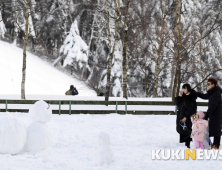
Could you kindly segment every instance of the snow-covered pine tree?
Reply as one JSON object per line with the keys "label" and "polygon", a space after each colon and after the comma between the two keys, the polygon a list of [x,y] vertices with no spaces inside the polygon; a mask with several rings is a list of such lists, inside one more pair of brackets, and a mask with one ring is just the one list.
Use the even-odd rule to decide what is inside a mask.
{"label": "snow-covered pine tree", "polygon": [[61,46],[60,51],[60,58],[64,59],[63,60],[62,66],[64,67],[68,66],[66,65],[72,66],[77,70],[81,70],[85,64],[88,66],[88,60],[86,52],[87,54],[88,47],[86,43],[84,42],[79,33],[78,25],[77,24],[77,20],[75,20],[70,29],[70,31],[66,38],[64,42],[64,45]]}

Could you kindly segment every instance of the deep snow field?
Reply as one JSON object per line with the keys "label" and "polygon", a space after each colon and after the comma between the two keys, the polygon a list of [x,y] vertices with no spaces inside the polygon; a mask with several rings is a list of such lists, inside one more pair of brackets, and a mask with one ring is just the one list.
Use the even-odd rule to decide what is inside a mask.
{"label": "deep snow field", "polygon": [[[195,161],[191,160],[187,161],[175,160],[165,161],[151,160],[151,149],[185,149],[184,145],[178,143],[179,137],[175,130],[175,115],[143,115],[139,116],[133,115],[120,115],[116,114],[104,115],[86,115],[80,114],[78,115],[52,115],[52,120],[47,125],[51,131],[54,138],[54,143],[52,147],[42,151],[22,153],[18,155],[0,154],[0,169],[3,170],[153,170],[158,169],[162,170],[175,169],[199,169],[214,170],[222,168],[222,162],[218,160],[204,161]],[[4,116],[8,115],[15,116],[27,126],[32,122],[27,113],[0,113],[0,116]]]}
{"label": "deep snow field", "polygon": [[[34,55],[28,52],[27,53],[27,68],[26,75],[27,73],[26,82],[26,94],[35,94],[42,95],[40,94],[49,95],[65,95],[65,93],[69,88],[72,83],[75,86],[79,92],[79,96],[96,96],[95,91],[91,90],[81,81],[72,77],[67,75],[53,67],[53,66]],[[17,47],[13,44],[5,43],[7,42],[0,41],[0,74],[1,80],[4,80],[4,83],[1,83],[0,94],[20,94],[21,90],[22,72],[22,68],[23,50]]]}

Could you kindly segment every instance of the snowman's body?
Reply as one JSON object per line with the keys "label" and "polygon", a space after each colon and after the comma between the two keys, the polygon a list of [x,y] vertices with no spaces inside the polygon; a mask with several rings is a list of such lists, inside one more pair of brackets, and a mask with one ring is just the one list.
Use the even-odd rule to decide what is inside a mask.
{"label": "snowman's body", "polygon": [[27,134],[25,126],[22,122],[20,122],[18,118],[13,116],[0,116],[0,153],[3,154],[17,154],[23,151],[24,146],[26,141]]}
{"label": "snowman's body", "polygon": [[45,149],[51,146],[53,142],[53,139],[51,134],[46,124],[48,122],[51,120],[52,111],[50,107],[46,102],[42,101],[39,101],[34,104],[34,105],[29,111],[29,113],[33,122],[28,126],[27,131],[27,141],[25,146],[25,150],[28,151],[36,151],[40,150]]}
{"label": "snowman's body", "polygon": [[38,122],[34,122],[30,124],[27,130],[27,140],[25,148],[26,151],[36,151],[40,150],[45,149],[52,145],[52,136],[48,128],[45,124],[46,123]]}
{"label": "snowman's body", "polygon": [[48,122],[51,120],[52,111],[50,107],[46,102],[42,101],[37,101],[32,107],[29,111],[30,116],[33,122],[29,125],[27,129],[26,128],[23,122],[18,119],[17,117],[11,116],[0,116],[0,154],[16,154],[20,153],[24,151],[36,151],[48,148],[52,145],[52,136],[46,124]]}

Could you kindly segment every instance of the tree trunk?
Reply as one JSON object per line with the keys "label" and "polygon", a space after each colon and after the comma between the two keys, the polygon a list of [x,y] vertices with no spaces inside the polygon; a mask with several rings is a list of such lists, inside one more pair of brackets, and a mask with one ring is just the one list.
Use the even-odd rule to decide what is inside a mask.
{"label": "tree trunk", "polygon": [[174,79],[175,74],[174,71],[175,69],[173,65],[172,64],[171,78],[170,92],[170,97],[174,96],[173,95],[172,93],[173,93]]}
{"label": "tree trunk", "polygon": [[164,37],[165,39],[164,34],[165,25],[166,11],[166,7],[164,10],[164,15],[162,19],[161,25],[161,29],[160,38],[161,39],[158,50],[157,51],[157,57],[158,57],[156,62],[155,75],[154,89],[154,93],[153,97],[156,98],[158,95],[158,88],[159,80],[160,68],[161,54],[164,42]]}
{"label": "tree trunk", "polygon": [[107,79],[106,90],[105,101],[108,103],[105,105],[108,105],[109,97],[110,88],[111,76],[112,63],[115,50],[115,46],[116,42],[114,42],[114,44],[112,52],[109,56],[109,59],[107,73]]}
{"label": "tree trunk", "polygon": [[[114,0],[114,2],[118,18],[120,18],[120,20],[119,20],[122,25],[123,35],[123,59],[122,63],[123,71],[123,97],[127,99],[128,99],[128,91],[127,86],[128,82],[127,69],[127,50],[128,34],[128,25],[129,9],[129,5],[131,0],[127,0],[126,2],[125,9],[125,13],[124,17],[122,15],[120,8],[120,0],[116,1],[117,0]],[[122,18],[124,18],[124,21],[123,23],[121,19]]]}
{"label": "tree trunk", "polygon": [[125,16],[123,29],[124,33],[124,37],[123,54],[123,60],[122,64],[123,70],[123,97],[127,99],[128,99],[128,89],[127,84],[128,84],[127,65],[128,65],[127,62],[127,51],[128,35],[128,20],[129,8],[129,4],[131,0],[128,0],[126,5],[126,11]]}
{"label": "tree trunk", "polygon": [[98,39],[96,46],[95,56],[93,58],[93,65],[92,70],[87,80],[88,81],[90,81],[94,73],[95,66],[98,61],[97,57],[98,55],[98,48],[100,44],[101,40],[101,34],[102,30],[103,29],[99,30]]}
{"label": "tree trunk", "polygon": [[[106,89],[106,93],[105,98],[106,104],[108,107],[109,95],[110,89],[111,73],[112,65],[113,57],[115,52],[116,42],[118,38],[117,24],[115,21],[115,30],[116,28],[115,33],[115,39],[112,50],[111,54],[109,55],[109,59],[107,73],[107,80]],[[111,36],[110,31],[109,32],[109,36]],[[108,23],[109,25],[109,22]],[[110,38],[111,40],[111,37]]]}
{"label": "tree trunk", "polygon": [[164,96],[163,81],[162,77],[160,80],[161,80],[161,85],[162,97]]}
{"label": "tree trunk", "polygon": [[178,95],[180,90],[181,78],[181,64],[179,64],[178,75],[178,79],[176,91],[176,95]]}
{"label": "tree trunk", "polygon": [[[96,14],[94,14],[93,19],[91,30],[90,40],[89,41],[87,53],[87,60],[88,60],[90,49],[93,36],[94,28],[95,18]],[[83,79],[84,73],[86,68],[87,62],[83,67],[81,78],[82,81]]]}
{"label": "tree trunk", "polygon": [[148,76],[149,75],[145,74],[145,88],[146,96],[148,99]]}
{"label": "tree trunk", "polygon": [[[122,16],[120,4],[120,0],[114,0],[115,9],[117,14],[118,20],[122,26],[123,36],[123,59],[122,63],[123,73],[122,79],[123,77],[123,97],[127,99],[128,99],[128,91],[127,86],[128,82],[127,69],[127,52],[128,34],[128,21],[129,9],[130,1],[132,0],[127,0],[126,3],[125,8],[125,12],[124,16]],[[124,22],[122,22],[121,18],[124,18]]]}
{"label": "tree trunk", "polygon": [[178,79],[179,75],[178,77],[179,72],[179,68],[177,67],[176,69],[174,82],[172,96],[172,101],[174,101],[174,98],[176,97],[176,93],[177,89],[176,91],[178,84]]}
{"label": "tree trunk", "polygon": [[128,30],[126,30],[128,29],[124,30],[124,39],[123,54],[123,61],[122,65],[123,69],[123,97],[127,99],[128,99],[128,93],[127,86],[128,82],[127,69],[127,50],[128,34]]}
{"label": "tree trunk", "polygon": [[180,29],[181,17],[182,4],[181,0],[177,0],[175,9],[176,25],[176,39],[177,37],[176,46],[177,50],[176,57],[176,71],[175,75],[174,86],[172,96],[172,101],[174,101],[174,99],[179,92],[180,88],[181,78],[181,52],[182,42],[181,27]]}
{"label": "tree trunk", "polygon": [[13,4],[14,8],[14,12],[15,10],[14,15],[14,38],[13,36],[14,40],[14,44],[17,45],[18,32],[18,28],[19,29],[17,24],[18,22],[17,23],[18,19],[17,20],[18,16],[18,10],[19,12],[18,8],[17,10],[18,6],[16,3],[16,0]]}
{"label": "tree trunk", "polygon": [[156,98],[158,95],[158,88],[159,78],[159,74],[160,60],[160,55],[159,53],[158,58],[156,62],[155,74],[154,87],[154,93],[153,97]]}
{"label": "tree trunk", "polygon": [[26,13],[25,20],[26,18],[25,31],[25,35],[23,49],[23,61],[22,76],[21,91],[21,99],[25,99],[25,89],[26,73],[26,51],[28,39],[29,29],[28,31],[29,27],[29,14],[30,0],[27,0],[26,7]]}
{"label": "tree trunk", "polygon": [[[204,73],[202,61],[202,41],[201,39],[199,48],[200,50],[200,63],[201,69],[200,67],[201,71],[200,69],[201,78],[204,79]],[[203,84],[201,86],[201,92],[204,93],[204,88],[205,86],[203,81]],[[202,30],[200,30],[201,38],[202,40]]]}

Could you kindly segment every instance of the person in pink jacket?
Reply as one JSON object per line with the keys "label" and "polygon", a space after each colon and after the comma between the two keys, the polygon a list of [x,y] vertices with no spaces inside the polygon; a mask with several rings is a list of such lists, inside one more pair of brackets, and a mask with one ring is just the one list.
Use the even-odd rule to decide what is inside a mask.
{"label": "person in pink jacket", "polygon": [[198,111],[196,114],[192,115],[192,119],[193,127],[191,135],[191,138],[195,139],[194,140],[196,150],[197,149],[202,148],[200,149],[205,149],[205,146],[203,144],[205,131],[208,126],[208,121],[204,120],[205,115],[202,111]]}

